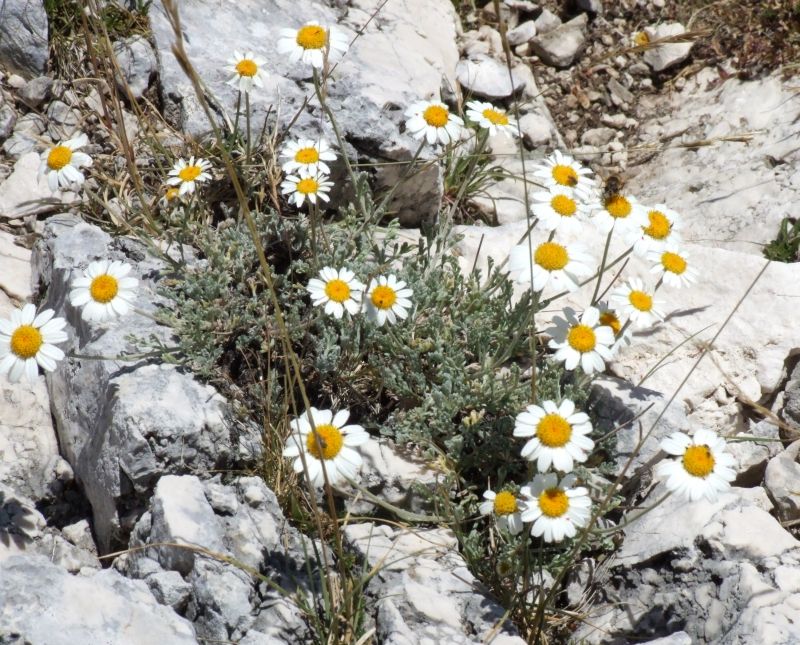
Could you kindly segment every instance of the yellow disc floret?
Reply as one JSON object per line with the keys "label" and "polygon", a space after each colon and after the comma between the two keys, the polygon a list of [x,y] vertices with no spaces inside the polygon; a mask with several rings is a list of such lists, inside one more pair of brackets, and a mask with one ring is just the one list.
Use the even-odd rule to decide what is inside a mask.
{"label": "yellow disc floret", "polygon": [[504,126],[509,124],[509,120],[506,114],[497,110],[491,108],[487,108],[482,112],[482,116],[495,125],[500,125]]}
{"label": "yellow disc floret", "polygon": [[349,298],[351,291],[349,286],[345,281],[338,279],[334,279],[326,282],[325,291],[326,295],[332,300],[339,303],[343,302]]}
{"label": "yellow disc floret", "polygon": [[315,426],[317,431],[313,431],[308,434],[306,443],[308,452],[318,459],[333,459],[340,451],[343,445],[343,436],[337,427],[329,424]]}
{"label": "yellow disc floret", "polygon": [[566,513],[569,507],[569,500],[565,492],[558,488],[553,488],[543,491],[539,496],[538,501],[540,509],[545,516],[553,518],[562,516]]}
{"label": "yellow disc floret", "polygon": [[572,327],[569,331],[567,337],[568,344],[575,350],[581,353],[592,351],[596,345],[596,337],[592,328],[586,325],[579,324]]}
{"label": "yellow disc floret", "polygon": [[686,260],[676,253],[669,252],[665,252],[662,254],[661,261],[662,265],[665,270],[679,275],[683,273],[687,269],[687,264]]}
{"label": "yellow disc floret", "polygon": [[572,167],[564,165],[555,165],[552,169],[552,178],[560,185],[573,187],[577,185],[578,181],[578,174]]}
{"label": "yellow disc floret", "polygon": [[551,200],[551,206],[557,214],[563,217],[570,217],[574,215],[577,209],[577,206],[575,200],[563,194],[559,194],[554,196]]}
{"label": "yellow disc floret", "polygon": [[72,155],[72,150],[66,146],[55,146],[49,153],[47,159],[47,164],[50,169],[55,170],[60,170],[70,162]]}
{"label": "yellow disc floret", "polygon": [[304,178],[297,182],[296,189],[297,192],[307,195],[310,194],[314,194],[318,191],[319,183],[315,179],[307,177],[308,178]]}
{"label": "yellow disc floret", "polygon": [[649,226],[643,227],[643,232],[650,237],[657,240],[663,240],[668,237],[671,231],[671,224],[669,220],[662,212],[655,210],[648,211]]}
{"label": "yellow disc floret", "polygon": [[237,73],[241,76],[248,77],[254,77],[258,71],[258,67],[256,63],[252,60],[248,59],[243,59],[237,63],[235,68]]}
{"label": "yellow disc floret", "polygon": [[184,182],[190,182],[196,180],[199,176],[203,170],[199,166],[195,165],[189,165],[179,170],[178,177]]}
{"label": "yellow disc floret", "polygon": [[325,29],[318,25],[306,25],[298,30],[296,38],[297,45],[305,49],[321,49],[325,46],[327,39],[327,33]]}
{"label": "yellow disc floret", "polygon": [[518,506],[515,496],[510,491],[503,491],[496,494],[494,502],[494,513],[498,515],[508,515],[517,512]]}
{"label": "yellow disc floret", "polygon": [[430,126],[438,128],[444,127],[447,124],[449,116],[449,112],[447,108],[437,105],[431,105],[425,109],[422,115],[426,123]]}
{"label": "yellow disc floret", "polygon": [[306,147],[308,148],[303,148],[297,151],[295,155],[295,162],[303,164],[309,164],[318,162],[320,158],[317,149],[313,147]]}
{"label": "yellow disc floret", "polygon": [[389,309],[393,306],[397,299],[397,295],[394,289],[385,285],[378,285],[373,289],[370,297],[373,305],[377,308],[384,310]]}
{"label": "yellow disc floret", "polygon": [[560,415],[551,413],[544,416],[539,422],[537,426],[536,435],[540,442],[547,447],[556,448],[562,447],[568,443],[571,437],[572,431],[571,425]]}
{"label": "yellow disc floret", "polygon": [[623,196],[615,193],[605,200],[605,207],[607,212],[616,219],[623,219],[629,216],[632,211],[632,206],[629,200]]}
{"label": "yellow disc floret", "polygon": [[653,303],[653,299],[652,296],[642,291],[636,290],[632,290],[628,297],[632,306],[640,311],[647,312],[651,311]]}
{"label": "yellow disc floret", "polygon": [[24,359],[34,358],[43,344],[43,338],[41,332],[36,328],[31,325],[20,325],[12,334],[10,342],[10,346],[11,352],[19,358]]}
{"label": "yellow disc floret", "polygon": [[112,275],[104,274],[93,279],[89,288],[90,294],[93,300],[102,304],[106,304],[112,300],[117,295],[119,286],[118,282]]}
{"label": "yellow disc floret", "polygon": [[686,450],[683,457],[683,468],[690,474],[694,476],[703,478],[709,475],[713,471],[715,464],[714,458],[708,446],[704,445],[691,445]]}
{"label": "yellow disc floret", "polygon": [[538,246],[534,253],[534,262],[547,271],[554,271],[563,269],[569,263],[569,256],[565,247],[555,242],[545,242]]}

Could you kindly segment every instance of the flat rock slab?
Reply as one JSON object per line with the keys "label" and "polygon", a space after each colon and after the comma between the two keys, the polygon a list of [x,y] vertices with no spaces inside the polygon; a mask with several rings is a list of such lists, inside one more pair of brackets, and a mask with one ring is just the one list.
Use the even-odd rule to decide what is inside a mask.
{"label": "flat rock slab", "polygon": [[48,41],[48,20],[43,0],[4,0],[0,5],[0,65],[27,78],[38,76],[45,72],[49,54]]}

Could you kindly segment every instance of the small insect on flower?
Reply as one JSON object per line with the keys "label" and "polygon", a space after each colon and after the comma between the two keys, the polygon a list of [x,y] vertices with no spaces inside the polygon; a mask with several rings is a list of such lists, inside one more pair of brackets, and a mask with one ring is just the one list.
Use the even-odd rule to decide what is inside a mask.
{"label": "small insect on flower", "polygon": [[281,29],[277,47],[279,53],[288,54],[290,61],[294,63],[301,61],[318,69],[323,68],[326,58],[330,62],[337,62],[347,50],[349,45],[347,36],[334,27],[325,27],[313,21],[306,23],[298,29]]}
{"label": "small insect on flower", "polygon": [[580,199],[587,200],[591,197],[595,190],[595,183],[591,176],[592,171],[584,167],[570,156],[563,154],[556,149],[552,155],[544,159],[542,163],[533,169],[533,175],[542,179],[546,188],[553,186],[573,189]]}
{"label": "small insect on flower", "polygon": [[243,55],[237,51],[229,62],[230,66],[229,70],[232,74],[227,83],[238,87],[239,91],[248,94],[252,91],[253,87],[263,87],[263,78],[265,74],[263,67],[266,63],[266,60],[256,56],[252,52],[248,52]]}
{"label": "small insect on flower", "polygon": [[661,442],[661,449],[673,456],[680,457],[680,460],[665,460],[656,465],[656,475],[664,481],[668,489],[691,501],[696,501],[703,497],[710,502],[714,502],[722,492],[728,489],[736,474],[733,468],[735,461],[732,455],[726,451],[726,442],[713,431],[700,429],[691,437],[681,432],[675,432]]}
{"label": "small insect on flower", "polygon": [[177,161],[170,172],[167,180],[167,184],[179,187],[179,196],[194,193],[197,184],[202,183],[212,178],[208,171],[211,169],[211,163],[207,160],[192,156],[187,163],[182,157]]}
{"label": "small insect on flower", "polygon": [[179,195],[180,197],[180,191],[178,187],[174,186],[167,186],[158,202],[159,208],[164,209],[171,208],[180,202]]}
{"label": "small insect on flower", "polygon": [[575,234],[580,232],[584,222],[588,216],[588,209],[584,202],[580,200],[572,189],[552,185],[548,191],[539,192],[532,194],[532,201],[531,212],[537,220],[536,226],[543,230],[566,234]]}
{"label": "small insect on flower", "polygon": [[89,321],[103,321],[125,315],[132,307],[138,280],[127,276],[132,267],[127,263],[105,260],[91,263],[85,271],[83,276],[73,279],[69,296],[71,305],[75,307],[82,307],[82,319]]}
{"label": "small insect on flower", "polygon": [[525,503],[521,500],[513,493],[509,491],[502,491],[496,493],[490,489],[484,491],[483,498],[485,501],[480,504],[479,511],[483,515],[495,514],[496,522],[501,529],[506,530],[513,535],[520,533],[523,528],[523,524],[520,513],[526,509]]}
{"label": "small insect on flower", "polygon": [[306,288],[310,294],[315,306],[324,306],[325,313],[333,316],[338,319],[342,318],[345,310],[351,315],[357,314],[361,308],[364,285],[355,278],[355,274],[347,268],[337,270],[331,267],[324,267],[319,274],[319,278],[312,278]]}
{"label": "small insect on flower", "polygon": [[530,461],[537,461],[537,468],[540,473],[548,470],[552,465],[557,471],[568,472],[573,470],[574,462],[583,463],[587,458],[589,453],[594,447],[594,441],[587,436],[593,429],[587,414],[575,411],[575,402],[565,398],[559,406],[553,401],[544,401],[541,406],[533,404],[527,406],[526,410],[517,415],[513,433],[515,437],[532,438],[522,447],[521,456]]}
{"label": "small insect on flower", "polygon": [[305,476],[316,486],[321,486],[325,483],[323,468],[330,484],[335,484],[345,479],[354,480],[364,460],[356,449],[369,441],[369,436],[360,425],[345,425],[349,417],[349,410],[342,410],[334,414],[332,410],[319,410],[314,407],[289,423],[292,431],[287,439],[282,456],[294,459],[293,468],[296,473],[305,472]]}
{"label": "small insect on flower", "polygon": [[302,171],[297,175],[288,175],[281,184],[281,190],[282,194],[289,195],[289,202],[300,208],[307,199],[310,204],[316,204],[318,199],[325,202],[329,201],[329,192],[333,185],[326,174],[322,173],[312,174]]}
{"label": "small insect on flower", "polygon": [[387,276],[381,276],[370,281],[366,294],[366,311],[369,318],[381,326],[387,321],[391,324],[395,324],[399,318],[405,320],[412,305],[410,299],[414,292],[403,281],[397,280],[394,274]]}
{"label": "small insect on flower", "polygon": [[404,116],[408,117],[406,123],[406,130],[416,139],[425,138],[428,144],[433,145],[438,142],[445,144],[456,142],[461,138],[464,123],[460,117],[451,113],[448,107],[444,103],[436,101],[416,101],[406,111]]}
{"label": "small insect on flower", "polygon": [[47,176],[48,185],[51,192],[56,192],[60,188],[65,189],[76,188],[84,184],[85,178],[79,168],[92,166],[92,160],[87,154],[77,151],[88,143],[88,136],[84,133],[79,133],[78,135],[46,151],[42,155],[39,173],[39,177]]}
{"label": "small insect on flower", "polygon": [[625,317],[638,327],[647,327],[651,325],[657,320],[663,320],[664,315],[659,306],[662,302],[654,299],[654,291],[644,285],[643,281],[637,278],[633,278],[612,293],[610,300]]}
{"label": "small insect on flower", "polygon": [[646,257],[649,252],[663,249],[666,244],[680,242],[680,231],[682,224],[680,216],[674,211],[662,204],[658,204],[652,208],[642,207],[644,214],[644,220],[640,227],[633,227],[626,233],[626,242],[634,247],[634,253]]}
{"label": "small insect on flower", "polygon": [[466,115],[469,120],[480,127],[488,130],[491,136],[501,133],[512,137],[517,136],[518,132],[517,124],[515,120],[509,117],[505,110],[500,109],[487,102],[471,101],[465,104],[467,109]]}
{"label": "small insect on flower", "polygon": [[553,322],[556,326],[545,331],[551,336],[549,347],[556,350],[554,360],[564,362],[566,370],[574,370],[579,364],[586,375],[605,370],[605,363],[613,358],[611,347],[615,341],[613,332],[611,328],[600,324],[600,314],[598,308],[588,306],[579,320],[574,310],[568,307],[564,309],[565,319],[555,315]]}
{"label": "small insect on flower", "polygon": [[645,225],[643,209],[633,197],[622,193],[620,184],[618,191],[616,182],[609,179],[610,185],[607,185],[599,203],[595,205],[592,219],[601,232],[608,233],[613,229],[626,232],[633,230],[639,231]]}
{"label": "small insect on flower", "polygon": [[591,501],[587,489],[583,487],[573,488],[578,478],[573,474],[568,474],[559,482],[556,473],[537,474],[531,483],[521,488],[520,494],[526,501],[527,508],[521,515],[523,522],[532,522],[531,535],[535,537],[543,536],[546,542],[560,542],[566,537],[572,538],[576,535],[577,529],[587,525],[591,515]]}
{"label": "small insect on flower", "polygon": [[598,301],[597,306],[600,313],[599,322],[601,326],[606,326],[611,328],[614,334],[615,342],[611,349],[613,353],[617,352],[623,344],[630,345],[631,341],[632,329],[630,325],[625,326],[625,319],[620,317],[619,312],[615,309],[606,301]]}
{"label": "small insect on flower", "polygon": [[279,155],[287,159],[282,166],[282,170],[288,174],[294,172],[305,173],[312,176],[321,173],[330,173],[330,167],[324,162],[336,160],[336,155],[325,140],[299,139],[299,140],[287,143]]}
{"label": "small insect on flower", "polygon": [[62,318],[54,318],[54,310],[47,309],[36,315],[36,307],[32,304],[26,304],[23,308],[11,311],[10,320],[0,319],[0,374],[7,374],[10,382],[18,382],[23,375],[31,382],[35,382],[38,375],[38,365],[47,371],[55,371],[57,362],[64,358],[64,352],[54,345],[68,340],[68,336],[63,330],[66,325],[66,320]]}
{"label": "small insect on flower", "polygon": [[664,249],[653,251],[648,254],[648,259],[655,263],[651,270],[665,285],[678,288],[696,283],[697,273],[689,261],[689,252],[675,244],[667,244]]}
{"label": "small insect on flower", "polygon": [[549,285],[558,290],[575,291],[579,286],[581,277],[590,275],[592,271],[593,258],[585,252],[583,246],[578,244],[565,245],[554,241],[549,241],[529,246],[526,240],[511,249],[508,260],[508,268],[511,273],[516,275],[516,280],[520,283],[532,282],[532,289],[537,292],[542,291]]}

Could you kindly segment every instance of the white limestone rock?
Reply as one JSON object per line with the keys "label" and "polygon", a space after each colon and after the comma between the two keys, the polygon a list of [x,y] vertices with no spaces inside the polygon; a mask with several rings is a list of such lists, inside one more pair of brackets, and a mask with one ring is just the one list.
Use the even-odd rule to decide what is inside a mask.
{"label": "white limestone rock", "polygon": [[781,517],[786,521],[800,519],[800,440],[793,443],[779,454],[771,459],[767,465],[764,480],[764,485],[770,497],[774,501]]}
{"label": "white limestone rock", "polygon": [[48,20],[43,0],[4,0],[0,5],[0,66],[25,77],[30,78],[44,74],[49,56],[48,39]]}
{"label": "white limestone rock", "polygon": [[123,92],[126,83],[135,99],[141,98],[149,86],[151,81],[157,70],[157,62],[155,53],[147,39],[139,35],[135,35],[123,40],[117,41],[113,44],[113,50],[116,61],[121,73],[116,79],[119,90]]}
{"label": "white limestone rock", "polygon": [[[11,175],[4,181],[0,182],[0,218],[11,220],[52,210],[53,206],[61,204],[60,193],[54,194],[50,192],[46,180],[39,181],[38,174],[40,166],[40,156],[37,152],[29,151],[21,155],[14,165],[14,169]],[[13,136],[6,144],[13,143]]]}
{"label": "white limestone rock", "polygon": [[516,69],[512,68],[510,76],[507,66],[503,63],[487,56],[479,55],[472,58],[459,61],[456,70],[457,79],[468,95],[474,95],[491,100],[503,99],[511,96],[525,87],[525,80]]}
{"label": "white limestone rock", "polygon": [[[681,63],[687,59],[693,46],[693,42],[671,42],[654,46],[644,51],[643,59],[655,72],[659,72]],[[664,23],[656,26],[646,27],[645,32],[649,38],[651,43],[658,40],[683,35],[687,30],[681,23]]]}
{"label": "white limestone rock", "polygon": [[575,18],[549,31],[541,31],[530,41],[533,52],[547,65],[559,68],[567,68],[573,63],[585,46],[587,18],[586,14],[581,14]]}

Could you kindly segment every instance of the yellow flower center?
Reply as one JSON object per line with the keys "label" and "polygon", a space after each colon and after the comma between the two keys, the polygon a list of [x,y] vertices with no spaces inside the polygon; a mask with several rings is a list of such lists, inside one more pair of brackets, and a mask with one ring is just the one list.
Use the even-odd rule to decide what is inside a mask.
{"label": "yellow flower center", "polygon": [[553,488],[543,491],[539,496],[538,501],[540,509],[545,516],[553,518],[562,516],[567,512],[569,505],[569,500],[565,492],[558,488]]}
{"label": "yellow flower center", "polygon": [[646,312],[652,311],[653,300],[652,296],[642,291],[636,290],[632,290],[629,295],[629,301],[633,307],[641,311]]}
{"label": "yellow flower center", "polygon": [[661,261],[663,268],[667,271],[680,275],[687,269],[687,261],[679,255],[671,252],[664,252],[662,255]]}
{"label": "yellow flower center", "polygon": [[444,127],[447,124],[449,116],[449,112],[447,108],[437,105],[432,105],[425,109],[422,116],[426,123],[430,126],[438,128]]}
{"label": "yellow flower center", "polygon": [[635,34],[633,39],[636,46],[644,46],[650,43],[650,39],[647,33],[643,31],[640,31]]}
{"label": "yellow flower center", "polygon": [[168,187],[165,193],[165,197],[168,202],[174,199],[179,196],[179,189],[176,187]]}
{"label": "yellow flower center", "polygon": [[60,170],[70,162],[72,155],[72,150],[65,146],[56,146],[48,153],[47,166],[53,170]]}
{"label": "yellow flower center", "polygon": [[605,208],[610,215],[616,219],[626,218],[632,212],[632,206],[629,200],[623,196],[615,193],[605,200]]}
{"label": "yellow flower center", "polygon": [[299,29],[296,37],[296,41],[299,46],[305,49],[321,49],[325,46],[327,39],[327,32],[323,27],[316,25],[308,25]]}
{"label": "yellow flower center", "polygon": [[504,126],[509,124],[509,120],[506,114],[497,110],[491,108],[487,108],[482,112],[482,116],[488,120],[495,125],[502,125]]}
{"label": "yellow flower center", "polygon": [[297,182],[296,189],[297,192],[307,195],[308,194],[313,194],[317,192],[319,187],[318,183],[315,179],[311,178],[305,178]]}
{"label": "yellow flower center", "polygon": [[196,180],[203,170],[198,165],[190,165],[183,168],[179,171],[178,176],[183,182],[190,182]]}
{"label": "yellow flower center", "polygon": [[338,279],[334,279],[326,282],[325,291],[326,295],[332,300],[339,303],[343,302],[349,298],[351,291],[349,286],[345,281]]}
{"label": "yellow flower center", "polygon": [[569,257],[566,248],[558,243],[552,242],[546,242],[538,246],[534,254],[534,262],[546,270],[549,271],[561,270],[569,263]]}
{"label": "yellow flower center", "polygon": [[497,493],[494,502],[494,513],[498,515],[507,515],[515,513],[518,509],[517,501],[514,495],[511,492],[505,491]]}
{"label": "yellow flower center", "polygon": [[297,151],[295,155],[295,162],[303,164],[310,164],[318,162],[320,157],[318,152],[316,148],[312,147],[306,147],[308,148],[303,148]]}
{"label": "yellow flower center", "polygon": [[621,322],[617,316],[613,311],[606,311],[602,313],[601,312],[599,320],[601,326],[607,326],[611,328],[615,336],[618,336],[621,330],[622,326]]}
{"label": "yellow flower center", "polygon": [[43,338],[40,331],[36,328],[30,325],[20,325],[13,333],[11,337],[10,344],[11,352],[21,359],[27,359],[35,357],[43,343]]}
{"label": "yellow flower center", "polygon": [[552,178],[560,185],[573,187],[577,185],[578,181],[578,174],[572,167],[564,165],[555,165],[552,169]]}
{"label": "yellow flower center", "polygon": [[683,457],[683,468],[690,474],[694,476],[703,478],[709,475],[713,471],[715,464],[714,458],[708,446],[704,445],[691,445],[686,450]]}
{"label": "yellow flower center", "polygon": [[575,350],[581,353],[585,353],[593,350],[596,345],[596,337],[592,328],[586,325],[579,324],[572,327],[568,333],[567,340],[568,344]]}
{"label": "yellow flower center", "polygon": [[384,285],[378,285],[373,290],[370,297],[374,306],[379,309],[389,309],[393,306],[397,299],[397,294],[391,287]]}
{"label": "yellow flower center", "polygon": [[241,76],[250,77],[255,76],[258,70],[258,66],[253,60],[247,59],[243,59],[237,63],[235,68],[237,73]]}
{"label": "yellow flower center", "polygon": [[107,274],[103,274],[94,278],[89,288],[90,294],[94,301],[105,304],[111,301],[118,294],[118,281],[113,277]]}
{"label": "yellow flower center", "polygon": [[551,413],[544,416],[537,425],[536,435],[542,444],[548,447],[555,448],[562,447],[568,443],[571,437],[572,431],[571,425],[560,415]]}
{"label": "yellow flower center", "polygon": [[316,426],[316,432],[310,432],[307,437],[307,449],[310,454],[318,459],[333,459],[340,451],[343,445],[343,436],[337,427],[329,424]]}
{"label": "yellow flower center", "polygon": [[662,240],[668,237],[671,231],[671,223],[665,215],[659,211],[654,210],[648,212],[649,226],[645,227],[642,227],[645,234],[657,240]]}
{"label": "yellow flower center", "polygon": [[570,217],[574,215],[577,209],[576,202],[571,198],[562,194],[554,196],[551,200],[551,206],[556,213],[564,217]]}

